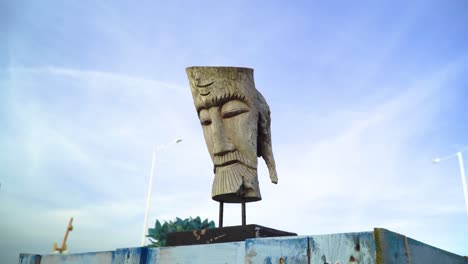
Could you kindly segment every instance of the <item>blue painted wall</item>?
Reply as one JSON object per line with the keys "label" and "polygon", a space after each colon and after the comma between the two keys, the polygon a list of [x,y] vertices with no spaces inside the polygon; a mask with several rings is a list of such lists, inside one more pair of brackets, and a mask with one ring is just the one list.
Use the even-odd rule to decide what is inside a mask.
{"label": "blue painted wall", "polygon": [[20,254],[19,264],[173,264],[209,264],[214,263],[277,264],[375,264],[426,264],[430,263],[447,264],[468,264],[468,258],[456,255],[451,253],[428,245],[407,237],[384,229],[377,228],[372,232],[351,233],[311,236],[248,239],[244,242],[225,243],[187,246],[155,248],[122,248],[114,251],[57,255],[44,255]]}

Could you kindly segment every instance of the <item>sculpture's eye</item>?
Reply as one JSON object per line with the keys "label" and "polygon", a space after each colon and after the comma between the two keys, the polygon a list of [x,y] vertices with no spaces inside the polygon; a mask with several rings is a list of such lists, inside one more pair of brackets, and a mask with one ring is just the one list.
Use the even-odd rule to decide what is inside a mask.
{"label": "sculpture's eye", "polygon": [[205,126],[206,126],[210,125],[212,121],[210,120],[212,119],[202,119],[200,120],[202,125]]}
{"label": "sculpture's eye", "polygon": [[222,116],[225,119],[230,118],[249,111],[249,107],[244,102],[237,100],[233,100],[228,102],[223,105],[221,110]]}
{"label": "sculpture's eye", "polygon": [[211,124],[212,122],[211,118],[210,117],[209,112],[206,110],[204,109],[200,111],[199,117],[200,121],[203,126],[207,126]]}

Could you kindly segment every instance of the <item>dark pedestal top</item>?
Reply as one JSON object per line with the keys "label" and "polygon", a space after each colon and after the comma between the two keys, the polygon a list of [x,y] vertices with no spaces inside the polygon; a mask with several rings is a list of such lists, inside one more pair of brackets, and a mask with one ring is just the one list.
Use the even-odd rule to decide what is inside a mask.
{"label": "dark pedestal top", "polygon": [[218,228],[214,228],[190,231],[176,232],[167,234],[166,246],[171,246],[192,245],[203,244],[218,243],[242,241],[251,238],[271,237],[294,236],[298,235],[295,233],[287,232],[253,224],[249,225],[241,226],[231,226]]}

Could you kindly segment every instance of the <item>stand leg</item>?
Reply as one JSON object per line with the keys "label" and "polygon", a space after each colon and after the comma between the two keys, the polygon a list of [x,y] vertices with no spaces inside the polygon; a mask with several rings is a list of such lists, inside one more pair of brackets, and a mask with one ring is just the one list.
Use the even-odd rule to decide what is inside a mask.
{"label": "stand leg", "polygon": [[217,227],[223,227],[223,209],[224,205],[223,207],[224,203],[222,202],[220,202],[219,211],[219,226]]}
{"label": "stand leg", "polygon": [[242,226],[245,226],[246,224],[246,203],[244,202],[242,202]]}

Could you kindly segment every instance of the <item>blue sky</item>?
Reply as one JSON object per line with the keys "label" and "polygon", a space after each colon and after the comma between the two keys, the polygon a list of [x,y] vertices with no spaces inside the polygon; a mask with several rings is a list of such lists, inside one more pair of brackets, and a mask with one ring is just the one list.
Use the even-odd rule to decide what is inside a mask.
{"label": "blue sky", "polygon": [[[2,52],[0,56],[0,148],[0,215],[0,256],[9,262],[16,261],[18,252],[50,253],[53,242],[60,242],[69,217],[75,216],[75,229],[70,235],[68,244],[71,252],[98,251],[139,245],[153,144],[162,145],[180,136],[185,140],[158,153],[150,220],[195,216],[216,220],[218,206],[211,198],[212,167],[190,93],[185,67],[196,65],[244,66],[254,68],[256,85],[269,103],[272,113],[273,148],[278,169],[279,185],[270,184],[265,164],[260,161],[259,176],[263,201],[248,205],[248,222],[299,233],[303,235],[363,231],[383,227],[461,255],[468,255],[468,221],[456,158],[434,165],[430,162],[434,157],[462,150],[468,145],[468,119],[465,102],[468,97],[468,4],[464,1],[297,1],[139,1],[10,1],[1,5]],[[225,224],[240,225],[240,207],[227,205]]]}

